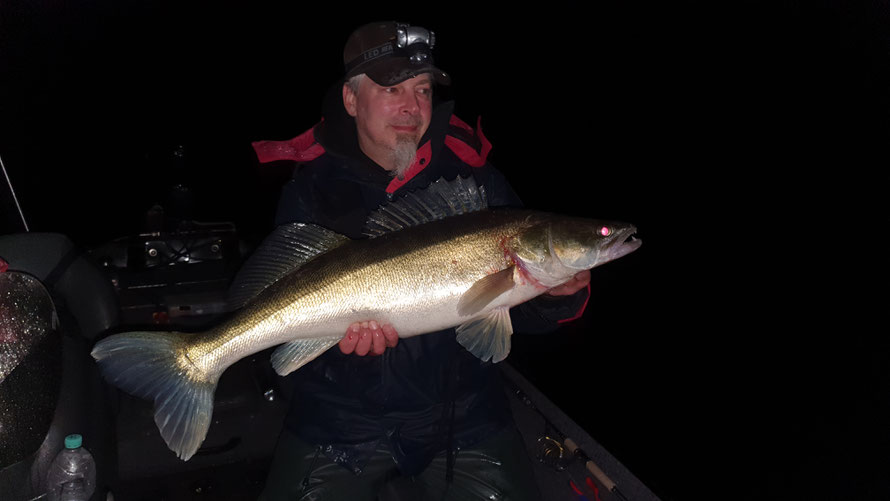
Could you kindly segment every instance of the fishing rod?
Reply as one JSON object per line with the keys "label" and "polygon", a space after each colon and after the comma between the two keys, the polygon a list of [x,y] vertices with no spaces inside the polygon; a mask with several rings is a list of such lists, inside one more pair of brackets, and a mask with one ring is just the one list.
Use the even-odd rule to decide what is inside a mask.
{"label": "fishing rod", "polygon": [[565,437],[564,442],[570,453],[584,462],[585,466],[593,475],[606,489],[614,494],[623,501],[629,501],[618,488],[617,484],[608,477],[593,461],[585,452],[584,450],[577,446],[572,439]]}
{"label": "fishing rod", "polygon": [[[554,446],[561,448],[564,446],[572,456],[582,461],[587,469],[600,483],[606,489],[622,501],[628,501],[627,497],[620,491],[617,484],[609,478],[597,464],[590,458],[586,452],[582,449],[570,438],[551,422],[543,412],[535,406],[531,399],[522,391],[514,381],[508,379],[513,388],[513,394],[524,404],[533,410],[543,418],[547,427],[554,430],[562,438],[562,443],[559,443],[554,440],[549,444],[550,448]],[[549,446],[545,443],[545,448]],[[560,457],[562,451],[559,451]]]}
{"label": "fishing rod", "polygon": [[30,230],[18,200],[14,189],[10,179],[6,168],[1,155],[0,158],[0,170],[2,170],[14,202],[18,211],[20,217],[24,226],[26,232],[29,232]]}

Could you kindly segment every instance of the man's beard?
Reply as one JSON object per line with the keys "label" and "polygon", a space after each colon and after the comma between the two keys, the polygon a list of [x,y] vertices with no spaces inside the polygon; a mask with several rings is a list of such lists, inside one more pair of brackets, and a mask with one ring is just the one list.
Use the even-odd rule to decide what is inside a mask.
{"label": "man's beard", "polygon": [[392,175],[400,180],[404,178],[404,175],[414,162],[416,157],[417,149],[417,145],[416,138],[411,135],[398,135],[395,148],[391,151],[392,159],[392,164],[394,168],[391,172]]}

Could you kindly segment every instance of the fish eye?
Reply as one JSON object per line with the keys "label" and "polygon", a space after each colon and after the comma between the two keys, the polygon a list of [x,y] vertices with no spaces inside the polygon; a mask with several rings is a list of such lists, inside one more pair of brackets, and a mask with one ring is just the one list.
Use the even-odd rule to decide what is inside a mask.
{"label": "fish eye", "polygon": [[609,236],[612,232],[611,228],[608,227],[608,226],[604,226],[599,229],[598,233],[602,236]]}

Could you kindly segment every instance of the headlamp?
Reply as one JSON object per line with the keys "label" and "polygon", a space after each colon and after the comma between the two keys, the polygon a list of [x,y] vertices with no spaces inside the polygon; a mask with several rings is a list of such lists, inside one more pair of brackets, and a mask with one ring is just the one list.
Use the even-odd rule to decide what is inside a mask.
{"label": "headlamp", "polygon": [[407,47],[419,42],[427,44],[431,50],[435,46],[435,33],[422,27],[416,27],[405,24],[397,24],[397,43],[399,47]]}
{"label": "headlamp", "polygon": [[389,22],[368,24],[356,30],[350,37],[344,49],[344,64],[347,78],[363,72],[380,85],[393,85],[422,73],[430,73],[436,82],[448,85],[451,77],[434,66],[432,51],[435,44],[435,33],[427,29],[405,23]]}
{"label": "headlamp", "polygon": [[397,35],[396,39],[397,47],[401,49],[406,49],[409,55],[409,60],[414,64],[422,64],[431,59],[431,51],[434,47],[435,43],[435,33],[422,27],[416,27],[405,24],[397,24]]}

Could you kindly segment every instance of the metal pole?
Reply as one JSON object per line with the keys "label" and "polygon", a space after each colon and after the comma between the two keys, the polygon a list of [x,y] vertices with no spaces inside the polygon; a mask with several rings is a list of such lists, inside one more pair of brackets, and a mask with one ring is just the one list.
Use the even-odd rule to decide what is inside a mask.
{"label": "metal pole", "polygon": [[8,174],[2,159],[2,156],[0,156],[0,169],[2,169],[5,178],[14,202],[18,211],[26,232],[29,232],[30,230],[20,205]]}

